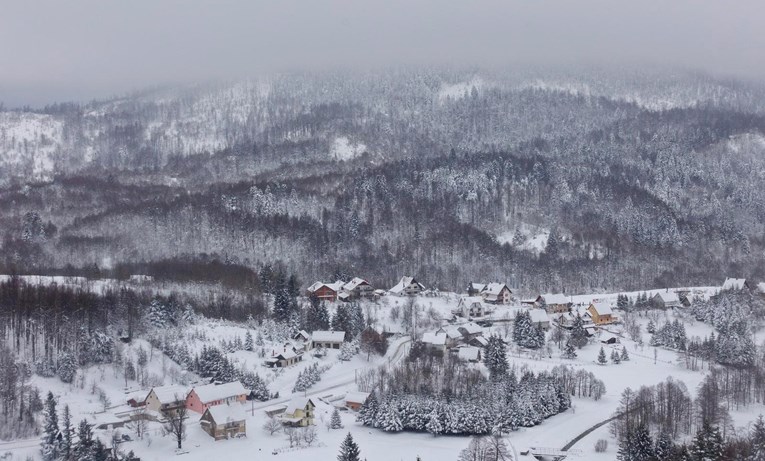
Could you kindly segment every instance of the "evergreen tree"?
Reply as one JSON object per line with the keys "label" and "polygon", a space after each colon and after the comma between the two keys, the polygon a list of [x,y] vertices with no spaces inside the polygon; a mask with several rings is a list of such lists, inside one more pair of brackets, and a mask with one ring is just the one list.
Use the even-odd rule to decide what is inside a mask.
{"label": "evergreen tree", "polygon": [[759,416],[753,425],[750,435],[751,452],[748,461],[760,461],[765,460],[765,422],[762,415]]}
{"label": "evergreen tree", "polygon": [[252,351],[254,350],[253,339],[251,332],[248,330],[245,335],[244,348],[247,351]]}
{"label": "evergreen tree", "polygon": [[354,441],[350,432],[349,432],[340,447],[340,452],[337,458],[340,461],[360,461],[360,451],[358,445]]}
{"label": "evergreen tree", "polygon": [[337,408],[335,408],[332,413],[330,423],[330,428],[333,429],[339,429],[343,428],[339,412]]}
{"label": "evergreen tree", "polygon": [[626,346],[623,346],[621,353],[621,361],[628,361],[630,360]]}
{"label": "evergreen tree", "polygon": [[615,350],[612,350],[610,358],[611,360],[614,364],[618,364],[621,362],[621,358],[619,353]]}
{"label": "evergreen tree", "polygon": [[67,383],[71,383],[73,382],[77,372],[77,365],[74,357],[71,353],[67,352],[63,352],[59,359],[58,367],[57,371],[58,375],[62,382]]}
{"label": "evergreen tree", "polygon": [[691,445],[690,452],[694,460],[703,461],[717,461],[722,460],[723,450],[723,442],[722,437],[718,429],[705,422],[696,435]]}
{"label": "evergreen tree", "polygon": [[69,461],[73,459],[73,452],[74,448],[73,441],[74,429],[72,425],[70,410],[68,405],[65,405],[62,418],[62,426],[61,430],[62,436],[60,454],[62,461]]}
{"label": "evergreen tree", "polygon": [[306,311],[304,329],[309,332],[312,332],[318,330],[328,330],[330,327],[330,317],[325,303],[318,299],[314,293],[309,298],[310,303]]}
{"label": "evergreen tree", "polygon": [[490,373],[490,378],[495,381],[502,379],[507,374],[508,368],[505,345],[501,338],[497,335],[493,335],[488,338],[488,343],[485,349],[484,358],[484,362]]}
{"label": "evergreen tree", "polygon": [[41,449],[42,456],[44,461],[54,461],[58,459],[60,455],[59,444],[57,438],[59,433],[58,420],[55,397],[53,396],[52,392],[48,392],[44,407],[44,415],[43,438]]}
{"label": "evergreen tree", "polygon": [[563,352],[562,357],[566,359],[573,359],[577,357],[576,349],[570,340],[566,342],[565,348]]}
{"label": "evergreen tree", "polygon": [[658,437],[656,441],[655,451],[655,455],[658,460],[672,459],[676,455],[674,447],[672,440],[667,432],[661,432]]}
{"label": "evergreen tree", "polygon": [[92,429],[92,425],[87,422],[84,418],[79,424],[77,434],[77,442],[74,449],[75,457],[78,461],[95,461],[97,448],[94,444]]}
{"label": "evergreen tree", "polygon": [[607,359],[605,351],[603,347],[601,347],[599,352],[597,360],[599,364],[604,365],[607,363]]}
{"label": "evergreen tree", "polygon": [[574,346],[580,349],[587,344],[588,340],[587,334],[585,330],[583,320],[579,314],[577,313],[572,325],[570,340]]}
{"label": "evergreen tree", "polygon": [[281,271],[277,275],[274,290],[274,300],[273,313],[275,321],[284,323],[288,322],[293,312],[293,304],[290,295],[285,276]]}

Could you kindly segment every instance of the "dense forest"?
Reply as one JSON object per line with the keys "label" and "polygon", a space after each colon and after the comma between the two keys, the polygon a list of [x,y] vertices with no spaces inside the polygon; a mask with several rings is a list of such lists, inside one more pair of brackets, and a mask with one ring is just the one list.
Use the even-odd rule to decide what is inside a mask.
{"label": "dense forest", "polygon": [[691,73],[526,70],[522,71],[421,69],[367,74],[280,75],[256,81],[177,88],[160,88],[106,101],[0,112],[0,269],[4,272],[124,278],[136,272],[167,280],[212,282],[256,293],[264,291],[257,276],[265,267],[280,266],[307,285],[314,280],[360,276],[388,289],[401,275],[411,274],[431,288],[459,290],[470,280],[506,280],[523,292],[596,290],[718,284],[726,275],[765,278],[765,193],[760,186],[765,174],[765,88]]}

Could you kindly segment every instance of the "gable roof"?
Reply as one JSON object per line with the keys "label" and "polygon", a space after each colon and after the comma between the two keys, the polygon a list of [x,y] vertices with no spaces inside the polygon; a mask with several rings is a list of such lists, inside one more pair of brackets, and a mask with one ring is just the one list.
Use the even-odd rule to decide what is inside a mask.
{"label": "gable roof", "polygon": [[305,409],[309,402],[314,406],[315,405],[310,398],[304,397],[294,397],[289,403],[285,411],[285,414],[294,414],[296,410],[300,410]]}
{"label": "gable roof", "polygon": [[480,283],[470,282],[467,289],[479,292],[483,290],[486,286],[485,284]]}
{"label": "gable roof", "polygon": [[541,294],[538,299],[542,300],[547,304],[568,304],[570,303],[569,299],[566,295],[562,294]]}
{"label": "gable roof", "polygon": [[272,358],[277,359],[281,358],[285,360],[289,360],[298,356],[299,354],[295,352],[292,348],[287,348],[280,352],[274,351]]}
{"label": "gable roof", "polygon": [[311,337],[312,341],[317,342],[343,342],[345,338],[346,333],[343,331],[314,331]]}
{"label": "gable roof", "polygon": [[474,342],[479,344],[483,347],[484,347],[488,346],[488,339],[482,336],[477,336],[470,341],[472,345]]}
{"label": "gable roof", "polygon": [[673,292],[668,292],[664,291],[666,292],[660,292],[656,294],[665,304],[674,303],[678,303],[679,301],[679,297],[677,293]]}
{"label": "gable roof", "polygon": [[545,309],[529,309],[529,314],[530,318],[533,323],[538,323],[549,322],[549,317]]}
{"label": "gable roof", "polygon": [[345,400],[347,402],[364,404],[367,400],[371,394],[366,392],[350,392],[350,391],[346,393]]}
{"label": "gable roof", "polygon": [[446,345],[446,338],[447,338],[446,334],[440,334],[432,332],[428,332],[423,334],[422,341],[423,343],[435,345]]}
{"label": "gable roof", "polygon": [[364,284],[369,285],[367,281],[363,279],[358,277],[354,277],[353,279],[344,285],[343,284],[343,289],[350,291],[354,290],[357,287]]}
{"label": "gable roof", "polygon": [[453,326],[445,326],[437,330],[435,334],[444,334],[450,339],[457,339],[462,338],[462,333],[460,333],[457,327]]}
{"label": "gable roof", "polygon": [[502,283],[490,283],[485,286],[482,292],[493,296],[499,296],[505,287],[509,290],[506,284]]}
{"label": "gable roof", "polygon": [[168,385],[151,388],[152,390],[161,404],[174,402],[185,399],[191,389],[187,386],[179,385]]}
{"label": "gable roof", "polygon": [[198,387],[193,389],[199,398],[201,402],[206,403],[214,401],[247,394],[247,392],[243,385],[238,381],[222,384],[210,384]]}
{"label": "gable roof", "polygon": [[337,281],[332,283],[328,283],[317,281],[312,284],[308,289],[309,292],[314,292],[325,286],[336,292],[340,290],[344,285],[342,281]]}
{"label": "gable roof", "polygon": [[464,328],[468,335],[469,334],[475,334],[479,333],[483,331],[483,328],[475,323],[471,322],[463,324],[457,326],[458,330]]}
{"label": "gable roof", "polygon": [[746,283],[746,279],[742,278],[740,279],[730,278],[726,278],[722,286],[722,290],[731,290],[729,289],[739,290],[743,289]]}
{"label": "gable roof", "polygon": [[413,283],[419,286],[420,289],[423,290],[426,288],[412,277],[408,276],[403,276],[397,284],[388,291],[395,293],[400,293],[404,292],[407,287]]}
{"label": "gable roof", "polygon": [[482,297],[478,296],[464,296],[460,298],[459,304],[462,305],[472,306],[474,304],[482,304],[484,300],[483,299]]}
{"label": "gable roof", "polygon": [[593,301],[590,305],[595,311],[599,315],[606,315],[613,314],[613,311],[609,303],[602,301],[594,302]]}
{"label": "gable roof", "polygon": [[223,405],[217,405],[207,408],[205,412],[209,412],[216,424],[223,424],[229,422],[237,422],[246,420],[245,406],[238,403]]}

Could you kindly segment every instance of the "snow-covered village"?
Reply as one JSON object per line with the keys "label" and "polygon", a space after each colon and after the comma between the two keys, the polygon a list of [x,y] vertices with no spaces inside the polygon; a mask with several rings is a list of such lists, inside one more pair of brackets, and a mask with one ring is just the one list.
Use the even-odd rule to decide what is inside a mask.
{"label": "snow-covered village", "polygon": [[[500,459],[614,459],[626,439],[637,446],[659,433],[654,442],[657,459],[672,459],[674,453],[693,454],[727,432],[765,429],[757,418],[763,387],[759,378],[763,365],[758,336],[749,327],[765,309],[765,284],[732,277],[714,285],[599,294],[522,293],[502,282],[471,283],[460,293],[439,291],[407,275],[392,287],[380,288],[359,277],[298,287],[282,274],[275,273],[268,301],[272,316],[264,320],[228,321],[197,315],[172,296],[154,295],[139,309],[112,312],[128,323],[116,331],[68,323],[78,300],[105,306],[119,305],[155,284],[149,276],[131,277],[129,282],[60,277],[5,276],[0,283],[1,302],[17,301],[2,325],[11,348],[3,355],[3,410],[13,421],[3,431],[25,436],[1,445],[7,459],[24,459],[40,452],[48,459],[99,459],[163,460],[179,454],[186,459],[216,459],[223,451],[237,460],[260,455],[281,459],[333,459],[341,447],[360,451],[367,460],[478,459],[476,453],[495,452]],[[55,309],[42,314],[33,307],[51,296],[60,301]],[[98,307],[87,322],[101,322]],[[36,417],[43,422],[38,432],[31,423]]]}
{"label": "snow-covered village", "polygon": [[765,461],[765,1],[649,0],[618,2],[603,0],[278,0],[3,0],[0,4],[0,461]]}

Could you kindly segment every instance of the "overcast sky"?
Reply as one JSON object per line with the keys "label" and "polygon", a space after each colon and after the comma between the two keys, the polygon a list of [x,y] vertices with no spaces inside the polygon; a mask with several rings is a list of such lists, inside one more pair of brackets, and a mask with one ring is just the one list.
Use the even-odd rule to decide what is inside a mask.
{"label": "overcast sky", "polygon": [[515,62],[538,62],[544,64],[584,61],[606,64],[618,62],[648,62],[696,68],[716,73],[765,80],[765,1],[761,0],[563,0],[559,1],[463,0],[302,0],[225,0],[195,1],[131,0],[127,1],[35,0],[4,0],[0,6],[0,100],[11,106],[28,103],[35,106],[52,100],[89,99],[157,84],[249,76],[266,71],[422,63],[481,64],[503,65]]}

